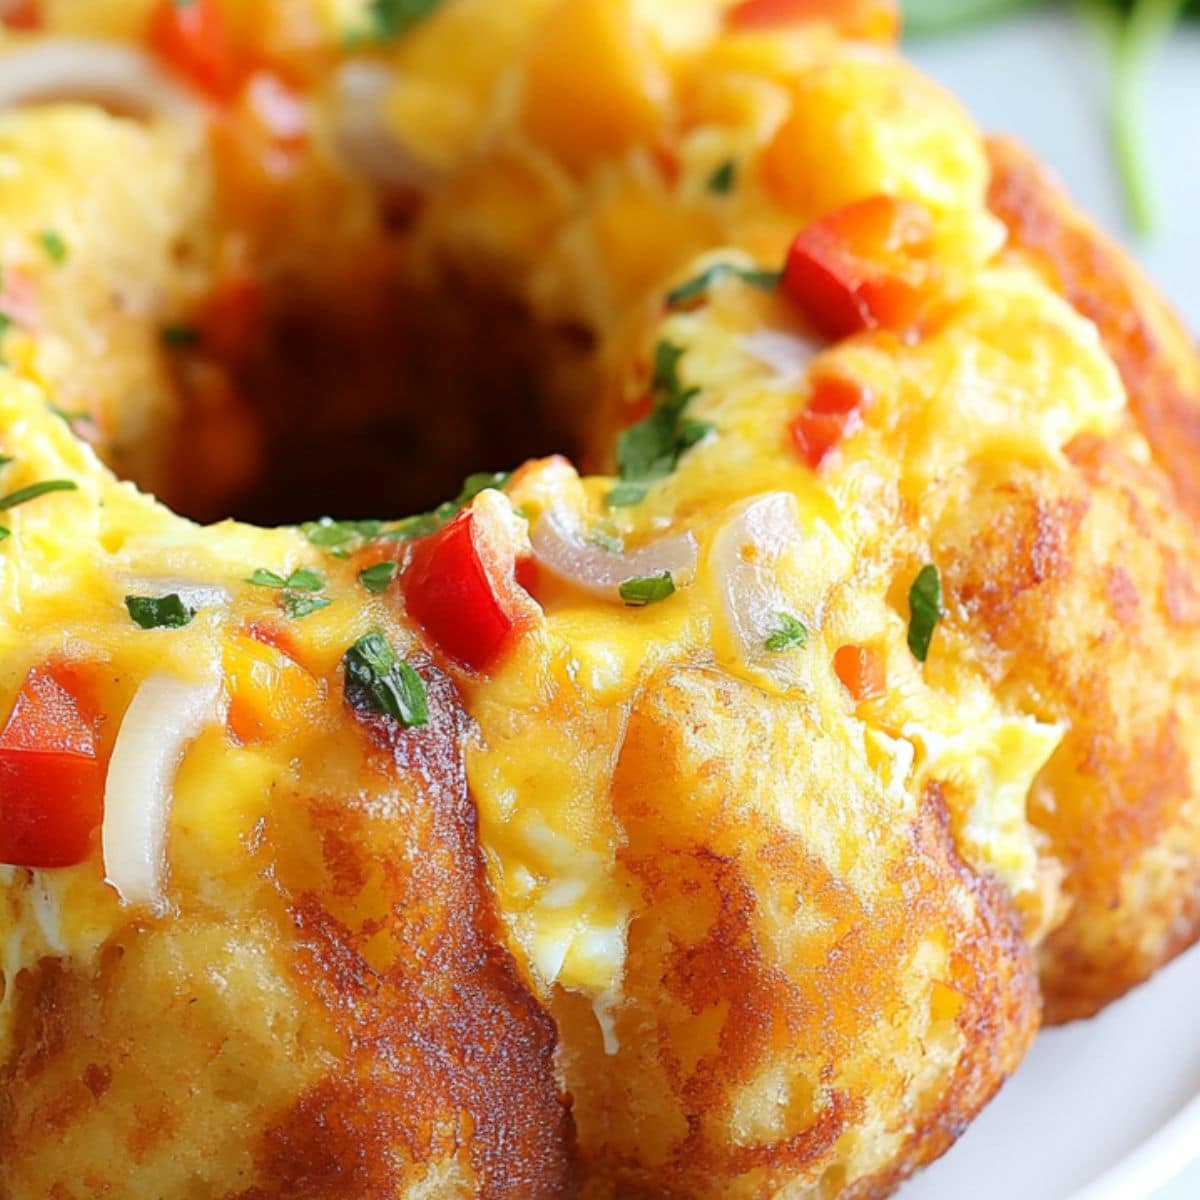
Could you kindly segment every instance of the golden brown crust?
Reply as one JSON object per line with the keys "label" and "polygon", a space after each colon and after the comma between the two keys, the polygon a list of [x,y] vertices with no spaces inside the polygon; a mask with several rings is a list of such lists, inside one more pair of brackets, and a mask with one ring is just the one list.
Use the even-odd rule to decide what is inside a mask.
{"label": "golden brown crust", "polygon": [[1135,421],[1172,481],[1180,503],[1193,518],[1200,519],[1200,364],[1190,337],[1122,251],[1076,209],[1044,168],[1014,141],[993,138],[988,147],[992,173],[988,204],[1008,229],[1012,251],[1035,266],[1078,311],[1096,323],[1105,346],[1121,373]]}
{"label": "golden brown crust", "polygon": [[[313,805],[327,877],[324,887],[296,878],[285,864],[277,874],[297,935],[293,969],[317,1007],[328,1015],[340,1043],[336,1068],[311,1089],[264,1135],[258,1156],[262,1184],[237,1194],[238,1200],[283,1196],[318,1200],[399,1194],[404,1182],[395,1171],[396,1152],[421,1167],[465,1154],[475,1182],[471,1194],[489,1200],[559,1197],[572,1194],[572,1128],[553,1070],[554,1026],[520,980],[511,957],[502,946],[477,840],[476,815],[468,795],[461,748],[468,725],[453,685],[440,672],[426,677],[432,720],[420,730],[404,731],[380,717],[370,721],[370,768],[414,783],[404,819],[382,828],[337,804]],[[373,876],[382,871],[386,907],[366,919],[353,919]]]}
{"label": "golden brown crust", "polygon": [[1194,625],[1181,626],[1169,596],[1200,570],[1189,524],[1177,509],[1169,484],[1154,467],[1137,465],[1111,442],[1087,436],[1068,447],[1074,474],[1028,471],[980,492],[944,523],[937,552],[954,610],[977,634],[1001,696],[1020,710],[1065,725],[1065,738],[1030,794],[1030,817],[1048,838],[1048,850],[1065,871],[1066,918],[1041,949],[1042,984],[1049,1022],[1086,1016],[1139,982],[1197,936],[1196,884],[1200,877],[1200,841],[1193,832],[1199,803],[1193,750],[1200,717],[1194,681],[1200,668],[1200,642]]}
{"label": "golden brown crust", "polygon": [[[1020,1060],[1038,1024],[1038,1005],[1032,960],[1007,896],[962,864],[949,833],[945,806],[932,788],[916,811],[903,816],[876,791],[853,750],[797,705],[709,672],[676,668],[653,676],[631,716],[612,794],[629,842],[622,856],[641,894],[630,932],[624,1002],[616,1011],[617,1055],[607,1062],[593,1046],[564,1046],[591,1196],[758,1197],[803,1180],[865,1197],[886,1195],[915,1169],[944,1151]],[[681,798],[664,812],[663,796]]]}
{"label": "golden brown crust", "polygon": [[[365,733],[347,730],[363,755],[369,800],[312,789],[282,797],[258,836],[259,889],[213,912],[194,899],[162,922],[127,929],[90,971],[48,959],[18,983],[21,1039],[0,1080],[0,1197],[80,1199],[112,1195],[371,1200],[417,1194],[422,1184],[439,1196],[546,1198],[573,1195],[573,1125],[554,1072],[555,1031],[499,942],[461,757],[468,723],[453,684],[425,662],[431,721],[425,729],[406,732],[374,723]],[[59,1146],[71,1143],[72,1178],[63,1180]]]}

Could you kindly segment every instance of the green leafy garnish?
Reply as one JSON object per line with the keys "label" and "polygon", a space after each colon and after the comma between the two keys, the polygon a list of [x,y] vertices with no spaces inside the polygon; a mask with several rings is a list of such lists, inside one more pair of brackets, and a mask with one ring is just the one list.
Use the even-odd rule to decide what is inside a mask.
{"label": "green leafy garnish", "polygon": [[909,590],[910,616],[907,639],[909,648],[916,659],[922,663],[926,662],[932,637],[941,616],[942,589],[938,568],[933,564],[926,564],[919,572]]}
{"label": "green leafy garnish", "polygon": [[257,568],[246,581],[252,585],[282,590],[278,606],[292,618],[301,618],[328,606],[332,602],[326,597],[315,595],[325,587],[326,581],[319,573],[308,568],[301,567],[294,570],[286,577],[265,568]]}
{"label": "green leafy garnish", "polygon": [[11,536],[11,529],[0,525],[0,541],[5,540]]}
{"label": "green leafy garnish", "polygon": [[286,580],[278,574],[264,568],[257,568],[246,581],[254,585],[275,588],[283,588]]}
{"label": "green leafy garnish", "polygon": [[783,273],[757,268],[741,268],[729,263],[716,263],[698,275],[679,285],[666,294],[665,303],[669,309],[685,308],[705,296],[714,282],[722,277],[733,275],[749,285],[767,291],[773,291],[778,287]]}
{"label": "green leafy garnish", "polygon": [[304,591],[320,591],[326,584],[322,576],[308,568],[297,568],[287,578],[265,568],[257,568],[246,581],[255,585],[274,588],[288,588]]}
{"label": "green leafy garnish", "polygon": [[666,571],[651,575],[630,579],[619,585],[619,594],[628,606],[641,607],[664,600],[675,593],[676,589],[671,574]]}
{"label": "green leafy garnish", "polygon": [[709,177],[707,185],[709,191],[718,194],[728,194],[735,185],[737,173],[737,166],[734,160],[730,159],[721,164]]}
{"label": "green leafy garnish", "polygon": [[123,601],[134,623],[145,630],[160,628],[179,628],[188,625],[195,615],[195,611],[186,605],[178,594],[172,593],[162,597],[151,597],[127,595]]}
{"label": "green leafy garnish", "polygon": [[360,711],[371,711],[392,717],[405,728],[420,727],[428,722],[428,708],[424,684],[417,672],[399,657],[382,632],[376,629],[354,643],[342,658],[345,671],[345,695],[351,706]]}
{"label": "green leafy garnish", "polygon": [[432,14],[442,0],[372,0],[369,11],[373,35],[381,40],[390,40],[405,33]]}
{"label": "green leafy garnish", "polygon": [[0,511],[7,510],[28,502],[48,493],[63,491],[73,491],[78,489],[78,485],[74,481],[58,479],[39,482],[27,486],[0,497]]}
{"label": "green leafy garnish", "polygon": [[766,640],[765,647],[770,653],[782,653],[795,648],[802,648],[807,644],[808,631],[805,625],[793,615],[782,611],[775,614],[780,625]]}
{"label": "green leafy garnish", "polygon": [[398,563],[391,561],[382,561],[360,571],[358,577],[361,584],[370,592],[374,594],[383,594],[394,579],[398,570]]}
{"label": "green leafy garnish", "polygon": [[295,619],[300,619],[314,612],[328,607],[331,602],[328,598],[304,591],[285,590],[280,597],[280,605],[285,613]]}
{"label": "green leafy garnish", "polygon": [[298,568],[291,573],[285,581],[285,585],[289,588],[297,590],[313,592],[323,589],[326,582],[320,574],[307,568]]}
{"label": "green leafy garnish", "polygon": [[381,534],[383,523],[375,519],[343,521],[324,516],[317,521],[304,523],[301,528],[310,544],[324,549],[338,557],[345,557],[352,551]]}
{"label": "green leafy garnish", "polygon": [[482,491],[490,489],[503,490],[511,478],[511,472],[481,472],[468,476],[459,493],[453,500],[445,502],[429,512],[412,516],[397,523],[382,536],[393,540],[411,540],[435,532],[452,519]]}
{"label": "green leafy garnish", "polygon": [[60,234],[52,230],[48,230],[41,233],[39,240],[46,253],[54,263],[61,264],[67,258],[67,246]]}
{"label": "green leafy garnish", "polygon": [[699,388],[684,388],[677,371],[685,349],[663,339],[656,347],[652,387],[653,412],[622,432],[618,440],[617,459],[621,482],[608,494],[607,503],[615,508],[640,503],[645,496],[649,484],[670,474],[675,468],[681,455],[714,430],[710,424],[685,417],[685,410],[699,392]]}

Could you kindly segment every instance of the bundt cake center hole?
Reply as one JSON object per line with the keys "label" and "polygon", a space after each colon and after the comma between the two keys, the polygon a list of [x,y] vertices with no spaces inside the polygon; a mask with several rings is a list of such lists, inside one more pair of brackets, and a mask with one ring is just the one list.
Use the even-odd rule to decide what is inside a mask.
{"label": "bundt cake center hole", "polygon": [[173,493],[162,498],[186,515],[206,522],[228,516],[265,525],[293,524],[323,516],[393,518],[424,511],[457,494],[466,476],[480,470],[508,470],[526,459],[555,452],[577,458],[582,434],[544,364],[584,361],[591,350],[590,334],[577,326],[542,329],[518,306],[495,297],[460,294],[422,296],[365,288],[361,296],[281,297],[266,321],[232,353],[199,340],[177,348],[176,376],[183,394]]}

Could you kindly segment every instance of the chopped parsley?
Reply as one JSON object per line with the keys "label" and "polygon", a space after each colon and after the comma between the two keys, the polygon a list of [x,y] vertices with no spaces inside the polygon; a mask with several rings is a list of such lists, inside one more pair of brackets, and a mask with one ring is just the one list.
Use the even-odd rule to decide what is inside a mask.
{"label": "chopped parsley", "polygon": [[915,658],[922,663],[926,661],[932,637],[941,616],[942,589],[938,568],[933,564],[926,564],[919,572],[909,590],[910,618],[907,637],[908,645]]}
{"label": "chopped parsley", "polygon": [[793,615],[782,611],[777,613],[778,627],[765,641],[765,648],[772,653],[781,653],[798,648],[802,648],[807,644],[808,631],[805,625]]}
{"label": "chopped parsley", "polygon": [[473,500],[482,491],[490,489],[503,490],[511,478],[512,472],[480,472],[468,476],[459,493],[453,500],[445,502],[428,512],[406,518],[397,523],[383,535],[392,540],[412,540],[437,531]]}
{"label": "chopped parsley", "polygon": [[65,261],[68,252],[66,244],[61,235],[54,230],[48,230],[41,233],[39,240],[46,253],[54,263],[60,264]]}
{"label": "chopped parsley", "polygon": [[150,597],[127,595],[124,601],[131,618],[139,627],[145,630],[160,628],[179,628],[188,625],[195,615],[195,610],[186,605],[178,594],[172,593],[162,597]]}
{"label": "chopped parsley", "polygon": [[282,588],[286,582],[284,578],[276,573],[263,568],[257,568],[245,582],[258,586],[277,588]]}
{"label": "chopped parsley", "polygon": [[325,581],[322,576],[308,568],[298,568],[285,578],[277,573],[264,568],[257,568],[246,581],[254,585],[275,588],[288,588],[304,591],[319,591],[325,587]]}
{"label": "chopped parsley", "polygon": [[619,585],[619,596],[628,606],[643,607],[666,599],[675,593],[676,589],[671,575],[667,570],[653,575],[632,578]]}
{"label": "chopped parsley", "polygon": [[382,632],[376,629],[356,641],[343,656],[346,700],[358,711],[371,711],[392,717],[405,729],[426,725],[429,715],[424,683],[414,669],[399,657]]}
{"label": "chopped parsley", "polygon": [[295,619],[299,619],[329,606],[332,602],[327,598],[310,592],[285,590],[280,597],[280,604],[284,612],[289,616]]}
{"label": "chopped parsley", "polygon": [[386,560],[363,569],[359,573],[358,578],[361,584],[370,592],[374,594],[383,594],[394,579],[398,570],[398,563]]}
{"label": "chopped parsley", "polygon": [[5,540],[11,536],[11,529],[0,525],[0,541]]}
{"label": "chopped parsley", "polygon": [[610,506],[621,507],[639,503],[645,496],[649,484],[670,474],[675,468],[681,455],[713,431],[712,424],[685,417],[688,404],[700,393],[698,388],[684,388],[678,374],[679,364],[685,349],[663,339],[656,347],[652,390],[653,412],[621,433],[616,451],[621,482],[606,497]]}
{"label": "chopped parsley", "polygon": [[326,550],[336,557],[345,558],[352,551],[381,534],[383,523],[375,519],[343,521],[324,516],[317,521],[306,523],[300,527],[310,544]]}
{"label": "chopped parsley", "polygon": [[162,343],[169,348],[176,349],[193,347],[199,343],[200,339],[199,330],[193,326],[181,325],[168,325],[161,328],[160,335]]}
{"label": "chopped parsley", "polygon": [[317,595],[326,585],[325,579],[318,572],[302,567],[294,570],[286,577],[265,568],[257,568],[246,581],[251,584],[281,590],[279,605],[289,616],[298,619],[329,606],[331,602],[328,598]]}
{"label": "chopped parsley", "polygon": [[6,313],[0,310],[0,337],[2,337],[13,324],[13,319]]}
{"label": "chopped parsley", "polygon": [[78,485],[74,481],[58,479],[38,482],[12,492],[0,497],[0,511],[11,509],[52,492],[78,490]]}
{"label": "chopped parsley", "polygon": [[722,163],[710,176],[707,183],[707,187],[710,192],[723,195],[729,193],[733,188],[736,182],[737,172],[737,166],[734,160],[730,159]]}
{"label": "chopped parsley", "polygon": [[729,263],[715,263],[701,273],[672,289],[665,297],[666,306],[670,309],[686,308],[705,297],[711,286],[720,278],[733,275],[749,285],[765,291],[773,291],[779,286],[782,276],[781,272],[755,268],[741,268]]}
{"label": "chopped parsley", "polygon": [[381,40],[391,40],[405,33],[432,14],[440,4],[441,0],[372,0],[369,9],[372,35]]}

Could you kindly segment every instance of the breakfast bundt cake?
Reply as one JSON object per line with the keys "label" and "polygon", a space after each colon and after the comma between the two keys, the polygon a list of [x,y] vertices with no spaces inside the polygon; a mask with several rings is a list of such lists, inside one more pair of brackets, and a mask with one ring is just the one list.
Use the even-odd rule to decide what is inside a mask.
{"label": "breakfast bundt cake", "polygon": [[0,795],[0,1200],[530,1197],[878,1197],[945,1150],[1017,1065],[1040,1023],[1088,1015],[1149,975],[1200,933],[1200,787],[1190,748],[1200,727],[1199,366],[1190,342],[1139,276],[1015,145],[984,142],[954,102],[895,56],[896,13],[881,0],[44,0],[5,6],[0,74]]}

